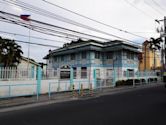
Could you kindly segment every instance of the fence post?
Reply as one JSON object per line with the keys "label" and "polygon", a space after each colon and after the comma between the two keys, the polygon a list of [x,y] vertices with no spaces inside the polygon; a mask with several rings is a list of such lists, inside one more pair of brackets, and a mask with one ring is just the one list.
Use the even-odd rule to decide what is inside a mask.
{"label": "fence post", "polygon": [[97,80],[96,73],[96,69],[94,69],[93,72],[94,86],[94,89],[96,89],[96,84]]}
{"label": "fence post", "polygon": [[9,85],[8,96],[9,97],[11,97],[11,85]]}
{"label": "fence post", "polygon": [[146,84],[148,84],[148,80],[147,71],[145,69],[145,74]]}
{"label": "fence post", "polygon": [[70,68],[70,84],[72,87],[73,83],[73,68]]}
{"label": "fence post", "polygon": [[127,81],[129,78],[129,70],[127,70]]}
{"label": "fence post", "polygon": [[117,86],[116,85],[116,71],[114,67],[113,72],[113,87]]}
{"label": "fence post", "polygon": [[40,94],[41,92],[41,77],[42,79],[41,67],[39,65],[37,68],[37,99]]}
{"label": "fence post", "polygon": [[[133,87],[135,87],[135,80],[136,82],[135,76],[135,72],[133,72]],[[136,78],[137,78],[137,77],[136,76]]]}
{"label": "fence post", "polygon": [[49,83],[49,90],[48,95],[49,93],[49,100],[51,97],[51,83]]}

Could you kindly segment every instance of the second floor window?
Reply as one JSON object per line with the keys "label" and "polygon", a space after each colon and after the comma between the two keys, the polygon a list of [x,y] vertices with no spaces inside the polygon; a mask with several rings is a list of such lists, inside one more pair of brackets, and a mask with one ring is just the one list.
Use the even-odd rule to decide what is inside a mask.
{"label": "second floor window", "polygon": [[95,59],[100,59],[100,52],[95,52]]}
{"label": "second floor window", "polygon": [[54,57],[54,62],[57,62],[58,61],[57,57]]}
{"label": "second floor window", "polygon": [[111,52],[107,53],[107,59],[113,59],[113,54],[114,53]]}
{"label": "second floor window", "polygon": [[75,80],[77,76],[77,68],[75,67],[73,67],[73,76]]}
{"label": "second floor window", "polygon": [[86,52],[82,52],[81,54],[81,58],[84,59],[86,59]]}
{"label": "second floor window", "polygon": [[75,60],[75,54],[73,54],[75,53],[71,54],[71,60]]}
{"label": "second floor window", "polygon": [[100,78],[100,69],[96,69],[96,77],[99,78]]}
{"label": "second floor window", "polygon": [[61,56],[61,61],[64,61],[64,56]]}
{"label": "second floor window", "polygon": [[81,67],[81,78],[87,78],[87,67]]}
{"label": "second floor window", "polygon": [[127,59],[132,59],[133,61],[134,57],[134,53],[130,52],[127,52]]}

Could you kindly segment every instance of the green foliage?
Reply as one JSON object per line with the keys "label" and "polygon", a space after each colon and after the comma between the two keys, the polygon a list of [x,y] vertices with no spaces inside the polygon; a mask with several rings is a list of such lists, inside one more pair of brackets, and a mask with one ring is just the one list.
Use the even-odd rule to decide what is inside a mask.
{"label": "green foliage", "polygon": [[21,45],[20,47],[17,43],[16,44],[14,40],[6,39],[4,39],[0,37],[0,64],[4,66],[5,67],[11,66],[15,66],[20,63],[20,60],[22,56],[23,52],[21,49]]}
{"label": "green foliage", "polygon": [[116,81],[116,86],[122,86],[126,84],[126,81],[124,80],[118,80],[120,81]]}
{"label": "green foliage", "polygon": [[150,38],[150,41],[147,42],[150,44],[150,49],[153,50],[160,50],[161,46],[160,45],[163,41],[161,37],[157,38],[156,39],[154,38]]}
{"label": "green foliage", "polygon": [[[128,86],[133,85],[133,79],[129,79],[127,80],[120,80],[116,82],[116,86]],[[140,83],[140,80],[139,79],[135,79],[135,83]]]}

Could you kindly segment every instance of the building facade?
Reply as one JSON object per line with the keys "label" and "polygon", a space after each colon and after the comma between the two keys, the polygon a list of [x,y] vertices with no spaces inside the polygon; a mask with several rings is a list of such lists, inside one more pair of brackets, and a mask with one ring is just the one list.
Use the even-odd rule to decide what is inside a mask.
{"label": "building facade", "polygon": [[161,59],[160,55],[158,51],[155,51],[151,50],[149,46],[151,46],[145,41],[142,46],[142,60],[140,60],[139,69],[141,71],[145,71],[156,70],[160,70],[161,66]]}
{"label": "building facade", "polygon": [[[104,42],[105,43],[91,40],[85,41],[79,39],[78,41],[69,43],[64,45],[63,47],[52,51],[51,52],[50,50],[48,55],[43,58],[47,60],[47,69],[53,69],[57,70],[61,72],[65,69],[72,69],[74,74],[74,78],[77,79],[92,79],[94,74],[93,73],[93,72],[95,68],[96,77],[101,79],[105,79],[114,77],[118,80],[128,77],[130,77],[134,76],[134,73],[138,71],[138,58],[139,48],[138,46],[129,44],[122,41],[114,40],[116,41]],[[59,73],[59,78],[61,78],[63,74]],[[69,74],[68,72],[68,76],[69,78]]]}

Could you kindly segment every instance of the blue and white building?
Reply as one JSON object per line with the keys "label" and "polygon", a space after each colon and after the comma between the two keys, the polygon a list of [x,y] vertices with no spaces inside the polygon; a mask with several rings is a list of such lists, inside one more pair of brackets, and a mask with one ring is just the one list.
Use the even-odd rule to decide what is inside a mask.
{"label": "blue and white building", "polygon": [[[50,69],[54,69],[60,71],[64,70],[65,69],[72,69],[74,72],[74,79],[93,79],[94,72],[93,74],[94,69],[96,70],[96,74],[97,78],[104,79],[108,79],[116,76],[116,80],[120,80],[125,79],[128,77],[133,77],[134,75],[138,70],[139,61],[138,60],[139,46],[122,41],[116,40],[108,42],[102,42],[90,40],[86,41],[80,39],[77,41],[73,41],[70,43],[66,44],[61,48],[54,50],[48,52],[50,53],[43,58],[47,60],[47,68]],[[60,78],[62,74],[60,72],[59,74],[59,78]]]}

